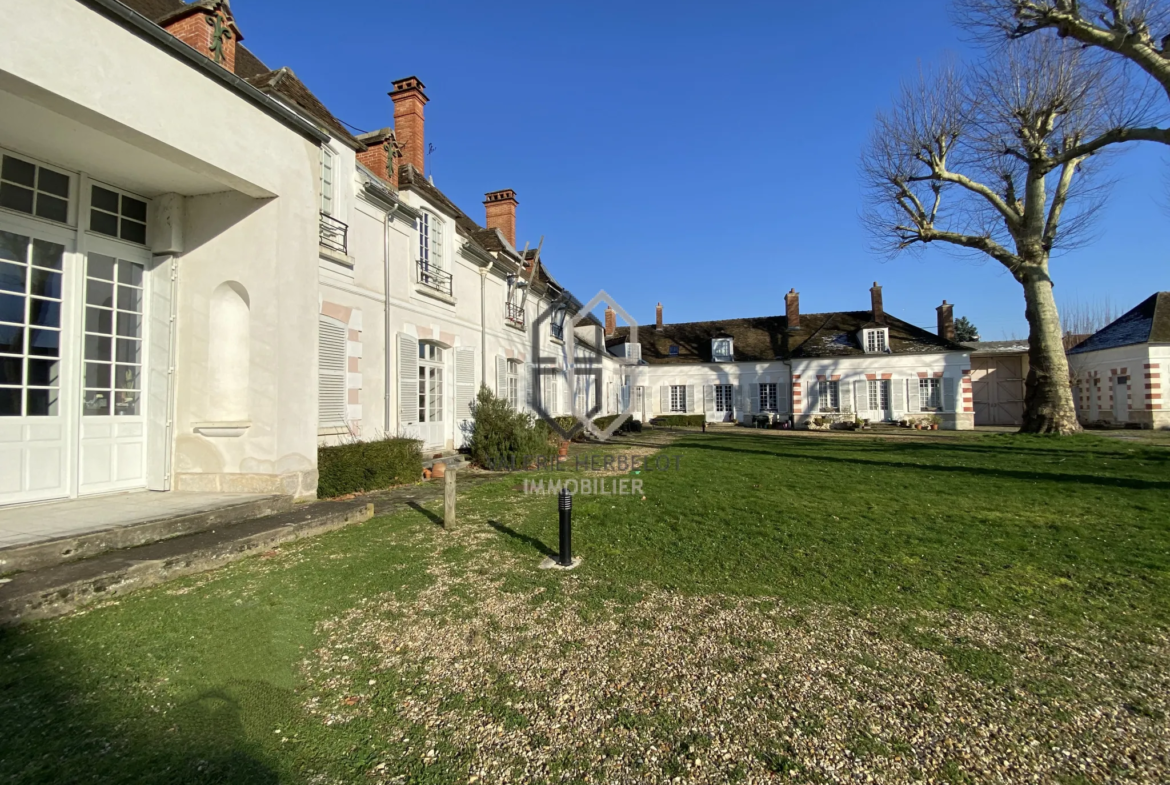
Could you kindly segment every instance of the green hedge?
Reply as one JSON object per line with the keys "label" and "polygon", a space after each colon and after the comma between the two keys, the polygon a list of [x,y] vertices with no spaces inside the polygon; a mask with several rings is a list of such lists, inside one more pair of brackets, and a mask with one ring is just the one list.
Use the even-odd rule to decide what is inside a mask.
{"label": "green hedge", "polygon": [[[618,428],[617,433],[639,433],[643,430],[641,421],[631,416]],[[595,426],[602,431],[606,430],[620,415],[609,415],[594,419]]]}
{"label": "green hedge", "polygon": [[689,415],[664,415],[655,417],[651,420],[651,424],[656,426],[675,427],[701,427],[705,420],[705,414],[693,414]]}
{"label": "green hedge", "polygon": [[389,438],[378,441],[362,442],[318,448],[318,497],[329,498],[357,492],[379,490],[393,485],[419,481],[422,473],[421,443],[417,440],[404,438]]}

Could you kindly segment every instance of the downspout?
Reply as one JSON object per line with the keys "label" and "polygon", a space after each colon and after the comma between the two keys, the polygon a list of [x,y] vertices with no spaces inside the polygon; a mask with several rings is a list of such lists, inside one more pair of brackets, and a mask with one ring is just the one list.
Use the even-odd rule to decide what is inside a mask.
{"label": "downspout", "polygon": [[388,209],[384,217],[384,273],[385,277],[384,292],[384,433],[388,438],[391,434],[391,417],[392,413],[391,396],[393,349],[390,303],[391,274],[390,269],[390,222],[395,209]]}

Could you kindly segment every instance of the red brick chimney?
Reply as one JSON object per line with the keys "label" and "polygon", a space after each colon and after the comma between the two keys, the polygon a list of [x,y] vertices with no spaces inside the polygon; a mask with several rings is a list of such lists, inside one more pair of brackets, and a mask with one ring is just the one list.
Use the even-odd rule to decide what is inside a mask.
{"label": "red brick chimney", "polygon": [[415,76],[393,81],[393,89],[389,94],[394,103],[395,134],[402,151],[403,162],[414,166],[420,174],[425,174],[424,107],[429,100],[423,91],[425,85]]}
{"label": "red brick chimney", "polygon": [[395,139],[393,129],[385,128],[380,130],[358,136],[358,140],[367,146],[366,150],[357,153],[357,160],[377,176],[394,187],[398,188],[398,173],[397,160],[400,154]]}
{"label": "red brick chimney", "polygon": [[656,322],[655,329],[660,332],[663,328],[663,307],[660,301],[656,308]]}
{"label": "red brick chimney", "polygon": [[798,329],[800,325],[799,296],[793,287],[785,296],[787,328],[791,329]]}
{"label": "red brick chimney", "polygon": [[617,325],[616,324],[616,313],[612,306],[607,305],[605,312],[605,337],[611,337],[616,334]]}
{"label": "red brick chimney", "polygon": [[883,307],[883,303],[882,290],[876,281],[870,291],[871,295],[871,306],[873,323],[881,324],[885,324],[885,315]]}
{"label": "red brick chimney", "polygon": [[490,229],[498,229],[511,246],[516,248],[516,210],[518,203],[514,191],[510,189],[505,189],[485,194],[486,227]]}
{"label": "red brick chimney", "polygon": [[227,0],[196,0],[158,20],[158,24],[174,36],[207,57],[234,73],[237,42],[244,39],[236,25]]}
{"label": "red brick chimney", "polygon": [[953,304],[948,304],[944,298],[943,304],[936,308],[937,314],[937,330],[939,337],[951,341],[955,341],[955,333],[953,313]]}

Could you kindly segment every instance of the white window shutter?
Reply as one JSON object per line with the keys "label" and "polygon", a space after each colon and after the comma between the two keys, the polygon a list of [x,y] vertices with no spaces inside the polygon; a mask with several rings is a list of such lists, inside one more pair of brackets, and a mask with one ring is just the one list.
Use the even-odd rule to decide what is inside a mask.
{"label": "white window shutter", "polygon": [[412,425],[418,423],[418,343],[415,338],[403,333],[398,333],[399,356],[398,361],[399,385],[399,398],[398,405],[400,425]]}
{"label": "white window shutter", "polygon": [[891,397],[892,395],[891,406],[895,417],[899,414],[904,414],[906,410],[905,399],[905,384],[904,380],[891,380],[890,383]]}
{"label": "white window shutter", "polygon": [[820,385],[819,381],[808,381],[808,394],[807,398],[810,412],[817,412],[820,408]]}
{"label": "white window shutter", "polygon": [[521,384],[526,384],[525,394],[522,399],[526,401],[527,409],[534,412],[539,394],[539,383],[538,368],[534,365],[529,369],[527,374],[521,373]]}
{"label": "white window shutter", "polygon": [[945,377],[942,379],[943,395],[943,410],[946,412],[953,412],[957,410],[956,403],[955,379],[952,377]]}
{"label": "white window shutter", "polygon": [[695,385],[686,385],[686,409],[687,413],[693,413],[698,411],[698,402],[696,398],[697,391]]}
{"label": "white window shutter", "polygon": [[496,357],[496,396],[507,400],[508,395],[507,364],[507,359],[503,357]]}
{"label": "white window shutter", "polygon": [[868,394],[868,380],[858,380],[853,383],[855,408],[859,412],[866,411],[870,411],[870,406]]}
{"label": "white window shutter", "polygon": [[660,414],[666,414],[670,413],[670,385],[660,385]]}
{"label": "white window shutter", "polygon": [[715,405],[715,400],[714,385],[703,385],[703,412],[710,412],[714,411]]}
{"label": "white window shutter", "polygon": [[561,392],[562,408],[562,414],[565,416],[572,416],[572,390],[567,375],[563,379],[563,388]]}
{"label": "white window shutter", "polygon": [[911,402],[913,411],[920,412],[923,408],[923,392],[920,379],[916,378],[908,381],[912,385],[908,400]]}
{"label": "white window shutter", "polygon": [[455,405],[456,419],[467,419],[472,417],[472,409],[475,399],[475,356],[476,352],[474,348],[459,348],[455,350],[456,360],[456,401]]}
{"label": "white window shutter", "polygon": [[331,427],[344,426],[347,419],[347,406],[348,402],[347,383],[348,364],[347,359],[348,326],[338,320],[325,316],[319,316],[319,373],[318,396],[318,421],[320,427]]}
{"label": "white window shutter", "polygon": [[784,413],[788,412],[788,393],[789,383],[783,382],[776,382],[776,389],[777,392],[776,407],[778,413]]}
{"label": "white window shutter", "polygon": [[846,382],[838,382],[839,405],[842,412],[853,412],[854,410],[852,391],[851,385]]}

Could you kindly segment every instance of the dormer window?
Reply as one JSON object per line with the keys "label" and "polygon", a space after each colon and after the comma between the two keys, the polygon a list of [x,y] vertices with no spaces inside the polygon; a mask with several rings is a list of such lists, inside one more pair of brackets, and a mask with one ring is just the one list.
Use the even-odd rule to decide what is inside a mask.
{"label": "dormer window", "polygon": [[669,345],[669,356],[674,357],[679,357],[679,349],[678,345]]}
{"label": "dormer window", "polygon": [[889,351],[888,336],[888,328],[864,329],[863,337],[865,353],[885,353]]}
{"label": "dormer window", "polygon": [[712,340],[712,357],[715,362],[730,362],[733,357],[733,342],[731,338],[725,337],[720,338],[716,338]]}

